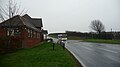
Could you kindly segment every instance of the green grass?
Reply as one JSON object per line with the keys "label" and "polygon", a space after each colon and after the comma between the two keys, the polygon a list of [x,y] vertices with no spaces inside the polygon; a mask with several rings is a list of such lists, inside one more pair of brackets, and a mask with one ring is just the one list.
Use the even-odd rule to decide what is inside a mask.
{"label": "green grass", "polygon": [[83,39],[83,41],[91,42],[104,43],[116,44],[120,44],[120,40],[111,40],[99,39]]}
{"label": "green grass", "polygon": [[70,36],[69,38],[68,36],[68,40],[80,40],[86,42],[92,42],[103,43],[116,44],[120,44],[120,40],[112,40],[100,39],[87,39],[78,37],[74,37]]}
{"label": "green grass", "polygon": [[63,48],[61,46],[57,45],[55,45],[55,50],[52,50],[52,44],[50,43],[43,43],[40,45],[32,48],[22,49],[13,53],[6,54],[2,55],[0,55],[0,67],[77,67],[77,64],[75,60],[69,53],[67,50],[63,50]]}
{"label": "green grass", "polygon": [[74,37],[70,36],[66,38],[69,40],[81,40],[83,38],[78,37]]}

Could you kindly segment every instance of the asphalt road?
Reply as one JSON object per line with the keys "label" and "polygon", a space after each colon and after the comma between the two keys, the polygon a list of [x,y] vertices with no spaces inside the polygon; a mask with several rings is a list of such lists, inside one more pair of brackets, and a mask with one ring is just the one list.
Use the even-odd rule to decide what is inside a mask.
{"label": "asphalt road", "polygon": [[73,53],[73,54],[84,67],[120,67],[120,45],[107,44],[99,43],[82,42],[75,40],[68,40],[66,46],[67,49]]}

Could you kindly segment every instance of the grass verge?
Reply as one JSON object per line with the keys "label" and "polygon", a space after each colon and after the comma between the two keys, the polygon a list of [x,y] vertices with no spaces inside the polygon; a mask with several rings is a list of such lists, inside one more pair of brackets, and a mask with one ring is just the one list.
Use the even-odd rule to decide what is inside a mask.
{"label": "grass verge", "polygon": [[68,37],[68,40],[81,40],[83,38],[77,37]]}
{"label": "grass verge", "polygon": [[70,54],[67,50],[63,50],[63,48],[61,46],[57,45],[55,45],[55,50],[52,50],[52,43],[45,43],[47,42],[43,43],[38,46],[31,48],[24,49],[17,51],[16,52],[2,55],[0,55],[0,66],[3,67],[78,67],[78,63],[77,65],[76,61]]}
{"label": "grass verge", "polygon": [[99,39],[83,39],[83,41],[92,42],[103,43],[116,44],[120,44],[120,40],[111,40]]}

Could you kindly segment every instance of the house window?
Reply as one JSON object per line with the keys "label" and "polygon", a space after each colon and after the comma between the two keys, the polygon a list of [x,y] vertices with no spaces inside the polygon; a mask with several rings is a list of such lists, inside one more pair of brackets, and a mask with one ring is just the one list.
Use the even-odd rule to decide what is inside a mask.
{"label": "house window", "polygon": [[35,32],[35,38],[37,38],[37,32]]}
{"label": "house window", "polygon": [[15,31],[13,30],[15,29],[9,29],[11,30],[7,30],[7,36],[14,36]]}
{"label": "house window", "polygon": [[7,30],[7,36],[11,35],[10,34],[9,30]]}
{"label": "house window", "polygon": [[31,39],[33,36],[33,32],[34,31],[30,30]]}
{"label": "house window", "polygon": [[28,37],[32,36],[30,35],[31,33],[30,34],[30,29],[27,29]]}
{"label": "house window", "polygon": [[38,37],[38,32],[37,34],[37,39]]}
{"label": "house window", "polygon": [[34,30],[34,38],[36,38],[36,32]]}
{"label": "house window", "polygon": [[20,28],[16,28],[14,31],[14,35],[20,35],[21,33],[22,32],[18,29]]}
{"label": "house window", "polygon": [[38,33],[38,38],[40,38],[40,33]]}
{"label": "house window", "polygon": [[35,38],[35,31],[33,31],[33,38]]}

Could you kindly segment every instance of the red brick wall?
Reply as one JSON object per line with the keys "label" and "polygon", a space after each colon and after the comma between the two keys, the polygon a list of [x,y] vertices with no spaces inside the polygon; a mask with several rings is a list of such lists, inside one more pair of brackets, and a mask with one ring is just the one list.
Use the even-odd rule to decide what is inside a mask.
{"label": "red brick wall", "polygon": [[0,36],[6,36],[6,32],[5,29],[0,28]]}
{"label": "red brick wall", "polygon": [[40,39],[38,38],[30,38],[26,39],[26,47],[30,47],[35,46],[40,43]]}
{"label": "red brick wall", "polygon": [[23,30],[22,33],[23,40],[25,41],[25,47],[27,48],[35,46],[41,42],[41,38],[33,38],[27,37],[28,35],[26,30]]}
{"label": "red brick wall", "polygon": [[11,39],[11,44],[10,42],[11,45],[9,47],[11,48],[16,48],[14,49],[19,48],[23,47],[22,46],[22,44],[20,40],[21,40],[20,37],[15,36],[11,37],[7,37],[7,31],[4,29],[0,28],[0,37],[5,39],[0,39],[0,46],[6,48],[4,46],[8,47],[8,46],[6,44],[9,38]]}
{"label": "red brick wall", "polygon": [[1,39],[2,36],[5,36],[6,33],[5,30],[0,28],[0,48],[0,52],[3,52],[3,48],[1,47],[5,46],[3,44],[5,43],[3,39]]}
{"label": "red brick wall", "polygon": [[[25,43],[24,43],[26,48],[30,47],[35,46],[41,42],[41,37],[39,38],[31,38],[27,37],[28,35],[26,30],[20,30],[22,31],[21,38],[22,36],[22,41],[23,39]],[[0,28],[0,36],[6,36],[7,34],[5,30]],[[21,44],[16,47],[18,48],[22,48],[22,43],[19,43]],[[17,46],[12,46],[15,47]]]}

